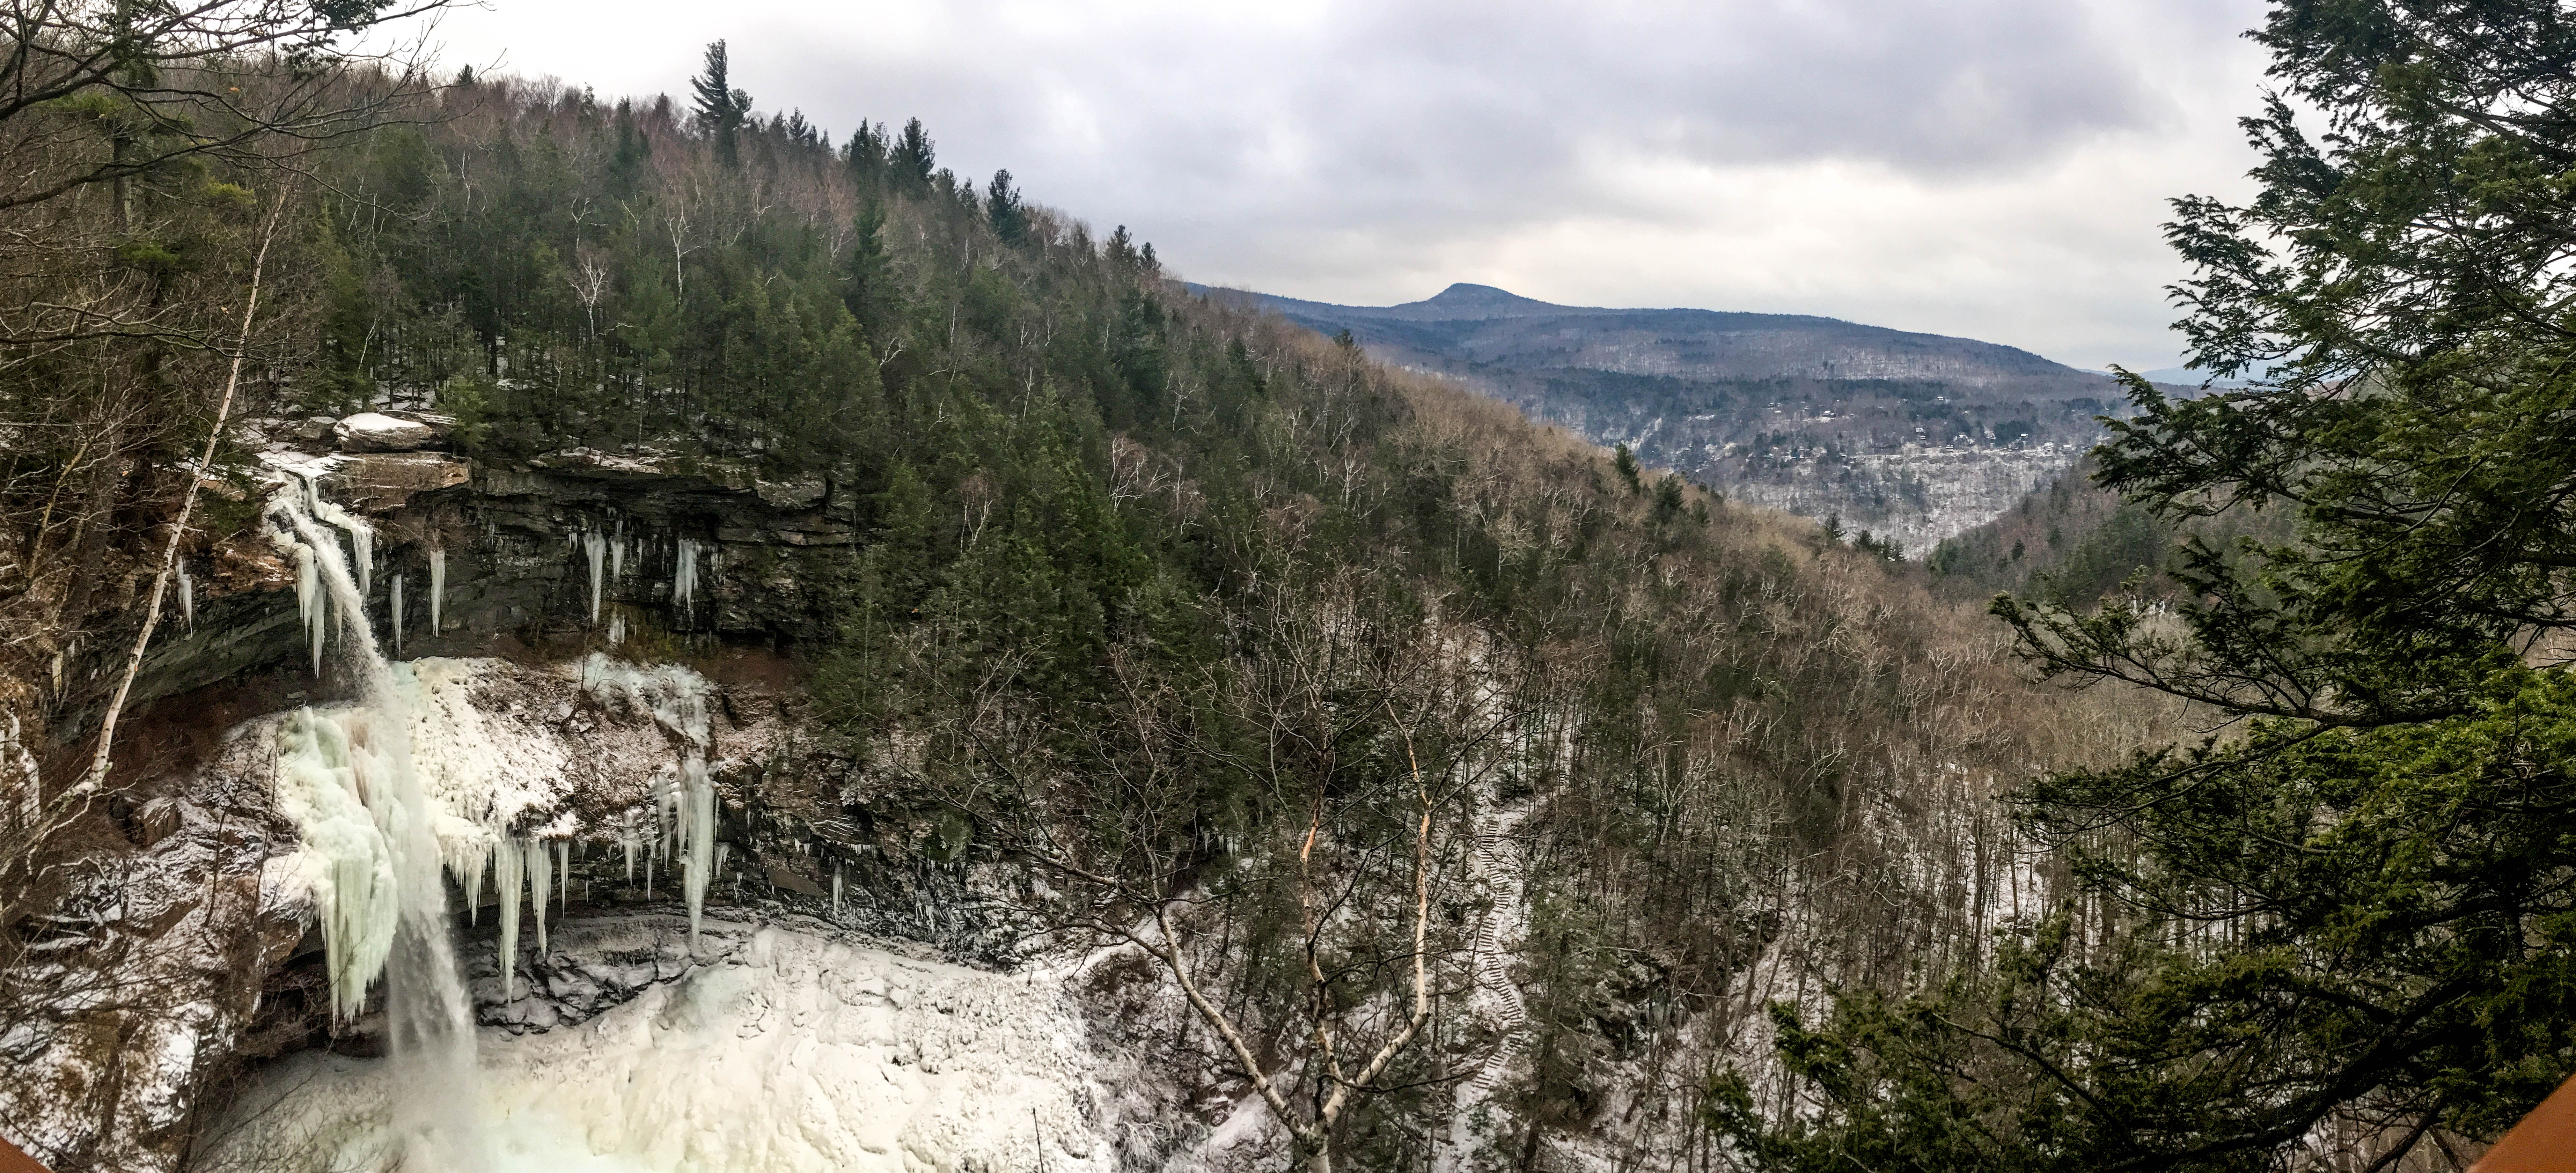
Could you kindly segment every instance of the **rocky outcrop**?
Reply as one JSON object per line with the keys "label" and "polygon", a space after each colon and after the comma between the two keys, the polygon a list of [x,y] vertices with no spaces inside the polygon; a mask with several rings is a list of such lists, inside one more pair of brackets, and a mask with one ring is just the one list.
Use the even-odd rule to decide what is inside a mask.
{"label": "rocky outcrop", "polygon": [[445,444],[453,428],[453,418],[416,413],[370,412],[359,413],[339,420],[333,425],[333,435],[342,450],[357,453],[402,453]]}
{"label": "rocky outcrop", "polygon": [[[804,916],[947,945],[966,958],[1004,956],[1017,934],[997,918],[1001,881],[920,849],[936,839],[936,813],[910,809],[892,786],[801,733],[795,666],[779,651],[831,632],[831,571],[859,547],[849,491],[833,476],[768,479],[750,465],[651,449],[573,449],[502,467],[432,449],[445,437],[433,420],[352,420],[263,423],[273,484],[303,479],[374,528],[369,621],[387,649],[416,664],[467,664],[461,685],[518,787],[506,826],[562,848],[554,917],[582,918],[677,907],[674,861],[642,859],[630,878],[624,842],[651,838],[656,778],[676,761],[670,729],[583,681],[582,656],[687,656],[712,678],[709,775],[717,790],[719,861],[706,901],[729,916]],[[0,1009],[0,1116],[9,1135],[58,1168],[172,1169],[197,1136],[199,1105],[222,1102],[247,1067],[304,1050],[363,1055],[383,1048],[379,1017],[331,1020],[319,933],[308,931],[294,828],[278,815],[271,792],[278,714],[349,693],[336,662],[312,670],[290,561],[262,535],[255,507],[266,488],[210,479],[216,537],[185,546],[189,607],[174,606],[148,654],[120,735],[116,796],[76,831],[90,840],[26,959],[0,972],[14,987]],[[539,1032],[582,1023],[677,975],[665,953],[572,960],[524,933],[518,998],[500,997],[490,884],[461,933],[486,1024]],[[112,676],[112,635],[64,670],[70,697]],[[49,730],[58,743],[84,735],[97,711],[73,704]]]}
{"label": "rocky outcrop", "polygon": [[[331,452],[306,423],[267,421],[277,473],[311,478],[327,498],[366,518],[378,530],[371,620],[393,645],[393,581],[403,582],[403,653],[464,656],[608,648],[665,635],[699,643],[785,647],[830,635],[833,629],[830,564],[853,557],[862,539],[851,522],[856,500],[844,481],[817,473],[769,481],[748,464],[645,448],[564,450],[517,465],[491,465],[433,451]],[[191,583],[191,621],[166,624],[146,656],[134,701],[147,703],[296,661],[304,638],[293,588],[294,570],[251,524],[193,545],[185,560]],[[92,727],[126,638],[111,635],[65,665],[65,693],[73,699],[52,728],[56,742],[74,742]],[[214,481],[235,517],[256,508],[238,484]]]}

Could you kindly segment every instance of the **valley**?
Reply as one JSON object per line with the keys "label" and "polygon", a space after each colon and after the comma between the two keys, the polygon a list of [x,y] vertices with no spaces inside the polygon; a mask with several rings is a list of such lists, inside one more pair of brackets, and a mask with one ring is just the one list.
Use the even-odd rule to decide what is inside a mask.
{"label": "valley", "polygon": [[1329,336],[1345,332],[1380,360],[1455,380],[1605,447],[1624,444],[1648,465],[1670,468],[1733,499],[1873,533],[1919,559],[1938,543],[1996,516],[2073,463],[2101,434],[2095,417],[2127,412],[2127,396],[2110,376],[2068,368],[2011,347],[1812,317],[1691,310],[1620,310],[1552,305],[1485,286],[1458,284],[1427,300],[1388,307],[1345,306],[1252,294],[1253,302]]}
{"label": "valley", "polygon": [[2290,94],[2254,120],[2258,199],[2177,198],[2163,231],[2197,276],[2168,290],[2203,365],[2269,380],[2125,386],[2012,347],[1807,316],[1559,306],[1468,283],[1401,306],[1349,307],[1206,287],[1126,224],[1099,225],[957,162],[1012,140],[942,148],[921,117],[828,131],[716,40],[692,47],[682,94],[633,94],[376,50],[419,11],[215,0],[204,6],[22,6],[1,79],[0,436],[0,1157],[57,1173],[754,1173],[833,1170],[1142,1173],[2462,1173],[2576,1071],[2576,416],[2566,409],[2576,277],[2556,162],[2576,155],[2576,109],[2576,36],[2554,12],[2278,4],[2256,38]]}

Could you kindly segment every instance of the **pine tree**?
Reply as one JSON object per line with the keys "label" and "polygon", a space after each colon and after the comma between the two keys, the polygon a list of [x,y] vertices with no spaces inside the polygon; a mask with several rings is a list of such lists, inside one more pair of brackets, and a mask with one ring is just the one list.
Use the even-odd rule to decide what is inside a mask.
{"label": "pine tree", "polygon": [[[2174,402],[2131,375],[2138,413],[2097,450],[2098,480],[2170,524],[2231,510],[2290,510],[2297,540],[2218,547],[2192,537],[2168,563],[2183,602],[2169,618],[2120,597],[2090,610],[1999,595],[1993,606],[2043,673],[2083,683],[2114,681],[2197,703],[2230,733],[2040,780],[2027,793],[2027,829],[2073,864],[2080,897],[1973,982],[1911,999],[1847,998],[1824,1025],[1779,1010],[1781,1049],[1816,1108],[1777,1125],[1756,1121],[1742,1084],[1715,1114],[1763,1168],[1791,1170],[2431,1168],[2418,1149],[2496,1135],[2576,1068],[2576,688],[2568,647],[2576,626],[2576,343],[2567,166],[2576,150],[2576,28],[2552,1],[2281,0],[2257,34],[2285,91],[2244,124],[2263,159],[2250,203],[2183,198],[2167,234],[2200,275],[2177,288],[2197,368],[2262,376],[2255,386]],[[2359,1138],[2348,1153],[2313,1148],[2327,1134]]]}
{"label": "pine tree", "polygon": [[855,240],[844,268],[842,295],[847,308],[870,344],[883,351],[891,342],[898,311],[900,292],[896,289],[891,260],[880,236],[885,219],[883,205],[872,199],[860,208],[854,223]]}
{"label": "pine tree", "polygon": [[729,59],[727,42],[721,39],[706,46],[702,72],[690,81],[698,124],[713,137],[719,159],[730,165],[739,163],[737,133],[750,114],[752,99],[747,92],[732,85],[729,78]]}
{"label": "pine tree", "polygon": [[996,171],[987,190],[985,210],[995,234],[1006,244],[1017,245],[1025,239],[1028,226],[1020,195],[1013,187],[1011,173],[1006,169]]}
{"label": "pine tree", "polygon": [[855,179],[866,184],[882,183],[889,160],[889,143],[883,124],[872,124],[863,118],[843,150],[843,157]]}
{"label": "pine tree", "polygon": [[898,181],[917,190],[926,190],[932,185],[935,168],[935,145],[918,117],[908,119],[899,139],[888,150],[889,167]]}

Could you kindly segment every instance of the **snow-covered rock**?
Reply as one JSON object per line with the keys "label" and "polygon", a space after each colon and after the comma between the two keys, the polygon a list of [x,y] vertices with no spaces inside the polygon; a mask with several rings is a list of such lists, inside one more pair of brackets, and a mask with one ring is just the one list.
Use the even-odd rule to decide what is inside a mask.
{"label": "snow-covered rock", "polygon": [[441,418],[415,414],[399,416],[375,412],[363,412],[340,419],[332,429],[341,449],[352,452],[409,452],[441,442],[448,431]]}

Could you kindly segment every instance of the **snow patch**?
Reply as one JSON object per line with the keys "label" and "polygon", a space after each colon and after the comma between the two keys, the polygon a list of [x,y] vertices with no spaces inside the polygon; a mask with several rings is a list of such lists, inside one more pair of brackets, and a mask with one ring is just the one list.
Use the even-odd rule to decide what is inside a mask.
{"label": "snow patch", "polygon": [[[534,1171],[799,1173],[987,1169],[1104,1173],[1115,1167],[1114,1148],[1095,1132],[1097,1089],[1079,1015],[1058,985],[1029,975],[992,973],[775,927],[725,926],[750,938],[724,962],[705,965],[577,1026],[518,1036],[486,1031],[480,1047],[484,1114],[491,1123],[498,1173]],[[385,1063],[308,1051],[262,1073],[204,1167],[387,1170],[394,1166],[393,1105],[404,1093],[396,1070]]]}
{"label": "snow patch", "polygon": [[439,429],[428,423],[371,412],[363,412],[339,420],[332,429],[341,449],[354,452],[401,452],[417,450],[439,439]]}

